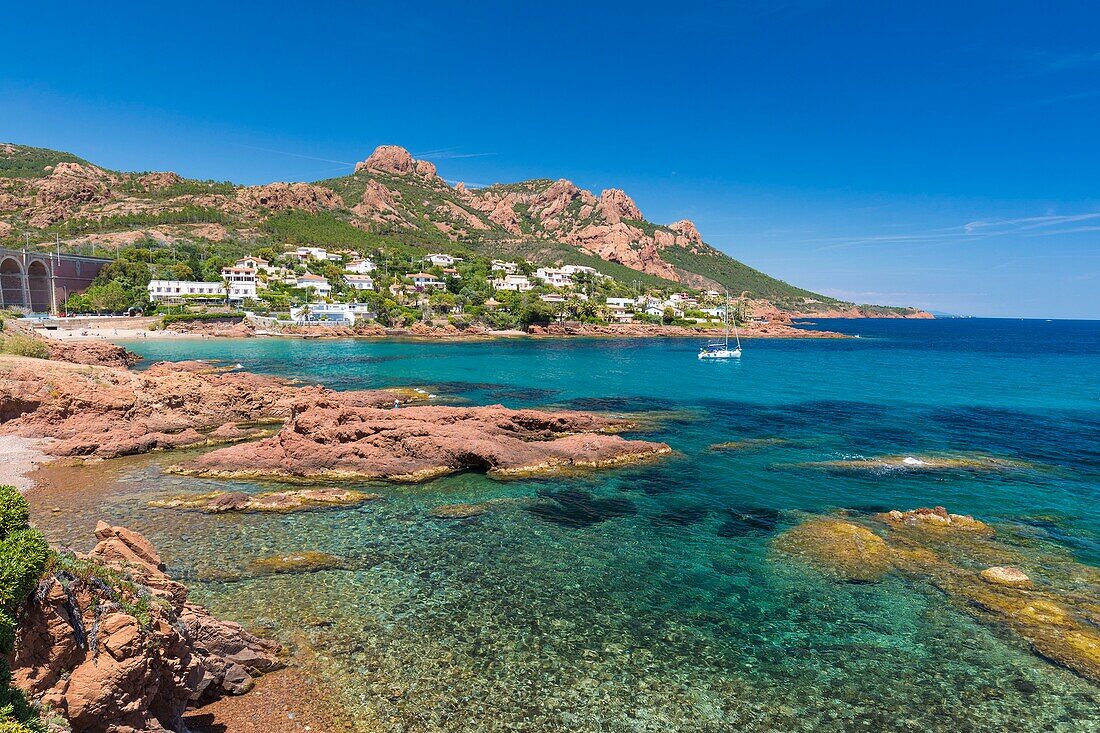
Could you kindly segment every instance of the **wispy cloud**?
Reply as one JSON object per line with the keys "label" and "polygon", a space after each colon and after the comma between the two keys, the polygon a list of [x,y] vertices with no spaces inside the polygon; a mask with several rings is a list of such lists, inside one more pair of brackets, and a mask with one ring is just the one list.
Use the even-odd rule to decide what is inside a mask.
{"label": "wispy cloud", "polygon": [[1042,237],[1073,234],[1100,230],[1100,212],[1084,212],[1075,214],[1034,216],[1017,218],[997,218],[977,219],[954,226],[911,232],[860,235],[802,240],[810,243],[817,242],[823,244],[813,251],[822,251],[853,248],[865,248],[899,246],[911,247],[915,246],[934,247],[947,246],[964,242],[1003,237]]}
{"label": "wispy cloud", "polygon": [[437,160],[469,158],[490,156],[497,155],[493,152],[480,152],[474,153],[462,152],[461,148],[454,147],[442,149],[423,151],[418,151],[411,154],[416,158],[421,159]]}
{"label": "wispy cloud", "polygon": [[1032,105],[1039,106],[1052,105],[1094,97],[1100,94],[1100,90],[1089,91],[1036,100]]}
{"label": "wispy cloud", "polygon": [[293,152],[274,149],[243,144],[239,144],[240,147],[266,152],[305,159],[323,162],[339,164],[346,167],[354,167],[355,163],[307,155]]}
{"label": "wispy cloud", "polygon": [[1046,51],[1035,51],[1028,55],[1029,61],[1035,66],[1038,71],[1050,73],[1091,66],[1100,64],[1100,50],[1081,51],[1066,53],[1057,53]]}

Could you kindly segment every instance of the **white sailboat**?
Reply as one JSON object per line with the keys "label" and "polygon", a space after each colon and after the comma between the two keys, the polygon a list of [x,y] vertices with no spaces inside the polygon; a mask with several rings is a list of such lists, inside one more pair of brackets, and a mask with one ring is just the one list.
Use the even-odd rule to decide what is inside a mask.
{"label": "white sailboat", "polygon": [[727,290],[725,306],[723,310],[724,322],[724,341],[709,343],[700,350],[698,358],[702,360],[723,360],[733,358],[740,358],[742,353],[736,324],[734,320],[734,331],[736,347],[730,350],[729,341],[730,320],[729,307],[729,296]]}

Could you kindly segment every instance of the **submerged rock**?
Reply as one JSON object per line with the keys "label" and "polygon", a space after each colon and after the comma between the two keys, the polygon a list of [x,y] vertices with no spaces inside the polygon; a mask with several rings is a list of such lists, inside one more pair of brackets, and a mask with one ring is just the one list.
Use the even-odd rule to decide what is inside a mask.
{"label": "submerged rock", "polygon": [[996,473],[1033,467],[1032,464],[1008,458],[976,454],[953,454],[949,455],[897,455],[868,458],[849,458],[837,460],[807,462],[793,465],[803,468],[813,468],[841,472],[923,472],[966,471],[982,473]]}
{"label": "submerged rock", "polygon": [[438,506],[429,511],[429,516],[434,518],[451,519],[464,519],[471,518],[483,515],[489,511],[489,506],[486,502],[479,504],[457,504]]}
{"label": "submerged rock", "polygon": [[777,526],[780,514],[778,510],[761,507],[742,507],[728,510],[726,519],[718,528],[718,535],[724,537],[734,537],[771,532]]}
{"label": "submerged rock", "polygon": [[1014,567],[994,566],[981,571],[980,574],[981,578],[987,582],[1000,585],[1022,587],[1029,586],[1031,582],[1028,576],[1020,570]]}
{"label": "submerged rock", "polygon": [[632,501],[619,497],[599,497],[587,491],[576,489],[568,489],[542,494],[542,500],[528,507],[528,511],[535,516],[546,521],[568,527],[583,528],[611,519],[635,514],[637,510]]}
{"label": "submerged rock", "polygon": [[249,569],[255,573],[266,574],[305,573],[344,568],[348,565],[343,558],[317,551],[305,551],[301,552],[256,559],[249,564]]}
{"label": "submerged rock", "polygon": [[727,441],[709,446],[709,450],[714,451],[739,451],[763,449],[774,446],[786,444],[791,441],[784,438],[751,438],[734,441]]}
{"label": "submerged rock", "polygon": [[778,536],[773,544],[773,548],[787,555],[806,562],[817,569],[850,582],[875,582],[892,569],[893,563],[890,550],[883,539],[866,528],[850,522],[828,517],[820,517],[807,520]]}
{"label": "submerged rock", "polygon": [[328,506],[339,506],[356,504],[381,499],[382,495],[344,489],[329,488],[325,489],[308,489],[252,494],[241,492],[226,492],[218,491],[196,495],[186,495],[150,502],[151,507],[189,509],[212,513],[265,511],[270,512],[290,512]]}
{"label": "submerged rock", "polygon": [[[781,535],[773,545],[776,550],[846,579],[871,580],[893,568],[914,581],[930,583],[960,610],[983,621],[1006,627],[1026,641],[1036,653],[1085,677],[1100,682],[1100,570],[1076,562],[1070,555],[1045,548],[1023,548],[1016,542],[999,538],[992,527],[967,515],[952,514],[942,507],[880,513],[873,518],[885,535],[874,534],[870,528],[831,517],[813,518]],[[1019,566],[1042,568],[1042,578],[1036,583]]]}

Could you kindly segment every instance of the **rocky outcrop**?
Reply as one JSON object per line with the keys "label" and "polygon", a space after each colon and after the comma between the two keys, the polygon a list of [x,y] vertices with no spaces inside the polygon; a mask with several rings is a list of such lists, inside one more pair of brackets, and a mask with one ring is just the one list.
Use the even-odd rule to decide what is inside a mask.
{"label": "rocky outcrop", "polygon": [[598,206],[604,218],[611,224],[617,224],[624,218],[635,220],[640,220],[644,217],[633,200],[621,189],[607,189],[601,193]]}
{"label": "rocky outcrop", "polygon": [[24,608],[12,662],[13,682],[33,699],[48,706],[82,733],[107,733],[183,730],[182,715],[189,705],[224,694],[242,694],[251,688],[254,676],[281,668],[280,645],[254,637],[237,624],[219,621],[201,607],[187,601],[187,588],[169,577],[157,550],[140,534],[100,522],[96,529],[97,546],[86,556],[61,556]]}
{"label": "rocky outcrop", "polygon": [[104,342],[90,341],[64,341],[53,339],[47,340],[50,359],[78,364],[108,366],[122,368],[127,368],[136,364],[141,361],[141,357],[120,346]]}
{"label": "rocky outcrop", "polygon": [[294,209],[304,210],[313,213],[323,209],[335,209],[343,206],[343,200],[331,189],[304,183],[273,183],[261,186],[246,187],[237,191],[236,198],[238,204],[251,209],[263,209],[277,212]]}
{"label": "rocky outcrop", "polygon": [[427,161],[415,160],[409,151],[400,146],[390,145],[382,145],[377,147],[367,159],[356,164],[354,172],[381,173],[396,175],[414,175],[427,181],[439,182],[435,165]]}
{"label": "rocky outcrop", "polygon": [[313,400],[296,405],[294,414],[277,436],[254,443],[215,450],[169,470],[195,476],[316,480],[384,479],[398,481],[419,481],[464,470],[482,470],[498,476],[579,468],[599,468],[643,460],[671,452],[666,444],[624,439],[609,432],[629,428],[630,423],[585,413],[511,410],[498,406],[476,408],[412,407],[393,410],[347,406],[338,402]]}
{"label": "rocky outcrop", "polygon": [[395,399],[408,399],[408,394],[392,392],[335,392],[319,387],[297,387],[279,379],[219,368],[200,362],[160,363],[142,372],[13,357],[0,357],[0,433],[57,439],[48,447],[52,455],[105,458],[222,441],[209,432],[239,423],[280,420],[289,416],[295,403],[316,399],[361,406],[392,405]]}
{"label": "rocky outcrop", "polygon": [[255,336],[255,326],[250,322],[246,320],[214,321],[197,319],[192,321],[176,321],[166,326],[164,330],[176,333],[223,338],[250,338]]}
{"label": "rocky outcrop", "polygon": [[159,193],[183,182],[182,177],[173,172],[152,172],[138,176],[134,179],[134,183],[143,190],[150,193]]}
{"label": "rocky outcrop", "polygon": [[395,194],[383,184],[371,178],[367,184],[359,202],[353,209],[354,213],[361,216],[368,217],[376,221],[386,221],[401,218],[395,199]]}
{"label": "rocky outcrop", "polygon": [[43,228],[72,215],[86,205],[107,202],[112,198],[112,177],[101,169],[94,166],[77,163],[63,162],[57,164],[48,176],[35,180],[34,203],[24,213],[31,227]]}

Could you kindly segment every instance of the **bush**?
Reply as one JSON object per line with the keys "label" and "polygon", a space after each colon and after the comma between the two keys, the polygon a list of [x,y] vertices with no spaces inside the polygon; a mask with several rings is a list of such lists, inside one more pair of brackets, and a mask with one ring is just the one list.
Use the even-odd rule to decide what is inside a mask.
{"label": "bush", "polygon": [[0,353],[43,359],[49,359],[49,349],[47,344],[42,340],[27,336],[16,334],[0,338]]}
{"label": "bush", "polygon": [[29,524],[29,507],[24,497],[13,486],[0,486],[0,541],[12,533],[27,528]]}
{"label": "bush", "polygon": [[[25,498],[12,486],[0,486],[0,654],[9,654],[15,639],[15,618],[18,610],[36,586],[50,559],[50,550],[43,536],[29,526],[29,511]],[[0,657],[0,733],[39,733],[45,730],[37,714],[21,692],[11,687],[11,672],[6,660]]]}

